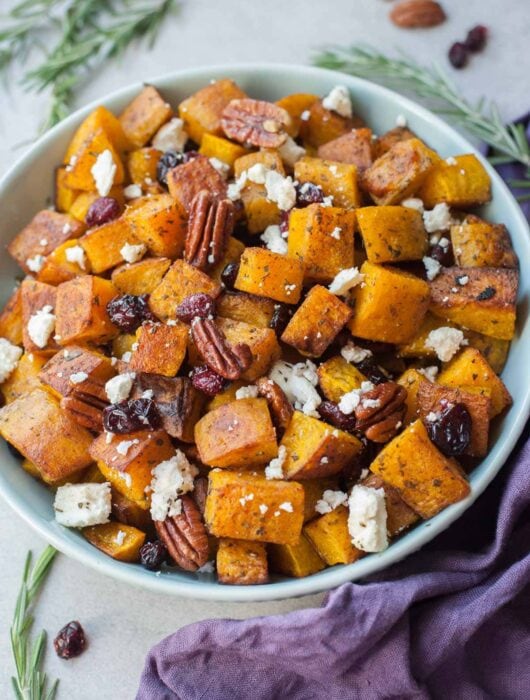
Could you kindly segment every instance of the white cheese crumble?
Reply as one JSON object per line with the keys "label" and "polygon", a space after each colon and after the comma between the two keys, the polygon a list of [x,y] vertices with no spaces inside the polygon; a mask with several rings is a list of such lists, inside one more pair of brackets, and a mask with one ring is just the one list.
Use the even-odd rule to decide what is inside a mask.
{"label": "white cheese crumble", "polygon": [[269,509],[267,505],[265,504],[260,504],[259,506],[259,510],[262,515],[264,515],[268,510]]}
{"label": "white cheese crumble", "polygon": [[254,500],[254,495],[255,494],[251,493],[245,495],[239,499],[240,504],[243,508],[245,506],[247,502]]}
{"label": "white cheese crumble", "polygon": [[442,267],[439,261],[429,256],[424,256],[422,260],[426,271],[427,279],[431,281],[435,279],[441,271]]}
{"label": "white cheese crumble", "polygon": [[175,117],[161,127],[152,139],[152,146],[158,150],[165,152],[172,150],[182,152],[188,139],[188,135],[184,129],[184,122],[182,119]]}
{"label": "white cheese crumble", "polygon": [[338,273],[328,287],[329,291],[339,296],[345,295],[352,288],[363,282],[364,278],[364,274],[360,273],[357,267],[343,269]]}
{"label": "white cheese crumble", "polygon": [[290,210],[296,204],[296,192],[292,178],[289,176],[285,177],[276,171],[270,170],[266,172],[265,185],[268,199],[277,204],[279,209],[285,211]]}
{"label": "white cheese crumble", "polygon": [[364,552],[380,552],[388,547],[387,520],[387,514],[384,490],[371,488],[361,485],[355,485],[352,489],[348,501],[349,510],[348,529],[353,545]]}
{"label": "white cheese crumble", "polygon": [[453,166],[457,165],[457,161],[455,157],[451,156],[447,158],[446,157],[445,161],[447,165]]}
{"label": "white cheese crumble", "polygon": [[458,285],[463,286],[467,285],[469,282],[469,276],[467,275],[461,275],[456,278]]}
{"label": "white cheese crumble", "polygon": [[112,154],[109,149],[106,149],[98,155],[96,160],[91,169],[91,173],[93,177],[96,189],[101,197],[107,196],[111,189],[113,184],[117,169],[116,165],[114,162]]}
{"label": "white cheese crumble", "polygon": [[45,348],[55,328],[56,317],[52,312],[52,306],[47,305],[31,316],[28,322],[27,327],[28,334],[32,342],[41,349]]}
{"label": "white cheese crumble", "polygon": [[425,341],[425,347],[433,349],[440,360],[447,363],[458,351],[461,346],[468,344],[464,336],[463,332],[459,329],[448,327],[441,327],[431,331]]}
{"label": "white cheese crumble", "polygon": [[345,346],[342,347],[340,353],[343,358],[348,362],[353,363],[358,363],[372,356],[372,352],[368,349],[362,348],[358,346],[352,341],[348,341]]}
{"label": "white cheese crumble", "polygon": [[341,116],[347,118],[351,118],[353,113],[350,95],[348,89],[342,85],[336,85],[322,101],[322,105],[324,108],[335,112]]}
{"label": "white cheese crumble", "polygon": [[130,448],[135,444],[139,444],[139,440],[135,438],[136,439],[130,440],[125,440],[120,442],[116,447],[116,451],[121,455],[126,456]]}
{"label": "white cheese crumble", "polygon": [[135,377],[135,373],[123,373],[125,374],[120,374],[108,380],[105,385],[105,391],[108,399],[111,404],[116,404],[126,400],[129,396]]}
{"label": "white cheese crumble", "polygon": [[448,230],[454,222],[453,218],[452,218],[450,209],[446,203],[444,202],[435,205],[431,211],[424,211],[423,215],[424,225],[427,233],[432,233],[443,230]]}
{"label": "white cheese crumble", "polygon": [[341,505],[346,505],[348,498],[347,493],[337,490],[325,490],[322,495],[322,498],[318,500],[315,506],[315,510],[317,513],[324,514],[328,513],[335,509]]}
{"label": "white cheese crumble", "polygon": [[147,389],[142,393],[141,398],[150,400],[153,399],[154,393],[155,392],[151,389]]}
{"label": "white cheese crumble", "polygon": [[55,497],[54,504],[55,516],[58,523],[67,527],[84,527],[101,524],[108,522],[111,511],[111,488],[109,482],[101,483],[94,483],[66,484],[58,488]]}
{"label": "white cheese crumble", "polygon": [[71,374],[69,378],[69,381],[74,384],[78,384],[82,383],[87,380],[89,375],[85,372],[80,371],[75,373]]}
{"label": "white cheese crumble", "polygon": [[16,368],[19,360],[23,353],[23,350],[19,347],[11,343],[5,338],[0,338],[0,383],[4,383]]}
{"label": "white cheese crumble", "polygon": [[430,366],[425,368],[418,368],[418,372],[424,376],[429,382],[434,382],[438,373],[438,367],[434,366]]}
{"label": "white cheese crumble", "polygon": [[211,561],[207,561],[204,565],[198,568],[195,573],[200,574],[207,574],[214,573],[215,571],[215,563],[212,559]]}
{"label": "white cheese crumble", "polygon": [[270,463],[266,466],[265,471],[265,477],[270,480],[275,479],[281,479],[284,477],[283,470],[283,466],[285,462],[287,455],[287,451],[286,446],[280,445],[278,451],[278,456],[270,461]]}
{"label": "white cheese crumble", "polygon": [[285,255],[288,250],[288,244],[282,236],[280,228],[278,225],[269,225],[260,237],[261,240],[265,243],[267,248],[271,251],[278,254]]}
{"label": "white cheese crumble", "polygon": [[230,171],[230,165],[221,160],[215,157],[210,157],[209,160],[210,163],[214,168],[224,179],[228,178]]}
{"label": "white cheese crumble", "polygon": [[256,184],[265,184],[267,169],[264,164],[260,163],[256,163],[246,171],[246,178],[250,181]]}
{"label": "white cheese crumble", "polygon": [[300,118],[303,121],[309,121],[311,114],[310,115],[310,110],[305,110],[301,113]]}
{"label": "white cheese crumble", "polygon": [[44,264],[46,259],[43,255],[38,254],[27,259],[26,264],[28,268],[31,272],[38,273],[42,268]]}
{"label": "white cheese crumble", "polygon": [[151,482],[151,515],[154,521],[162,521],[169,517],[180,514],[182,506],[179,496],[194,490],[194,479],[198,472],[197,468],[189,462],[183,452],[177,449],[175,455],[171,458],[158,464],[152,471],[153,478]]}
{"label": "white cheese crumble", "polygon": [[402,114],[398,114],[396,118],[396,122],[395,123],[397,127],[399,127],[403,128],[407,126],[407,121],[406,117]]}
{"label": "white cheese crumble", "polygon": [[[359,389],[355,389],[342,395],[338,405],[341,412],[347,415],[351,415],[360,403],[361,403],[362,395],[374,389],[374,384],[369,381],[363,381]],[[366,408],[371,407],[367,403]]]}
{"label": "white cheese crumble", "polygon": [[78,265],[81,270],[86,270],[86,255],[84,249],[80,245],[76,245],[66,249],[65,254],[66,260],[71,263]]}
{"label": "white cheese crumble", "polygon": [[331,233],[330,236],[336,240],[340,240],[341,238],[342,229],[339,227],[335,227]]}
{"label": "white cheese crumble", "polygon": [[298,363],[294,365],[281,360],[274,364],[268,376],[279,385],[284,391],[289,401],[293,404],[296,409],[301,411],[306,415],[312,416],[318,418],[320,417],[316,409],[321,404],[322,400],[315,388],[318,383],[318,376],[316,372],[316,367],[309,359],[304,363]]}
{"label": "white cheese crumble", "polygon": [[129,263],[134,263],[140,260],[144,255],[147,249],[145,244],[141,244],[133,245],[135,244],[126,243],[120,250],[120,254],[125,261]]}
{"label": "white cheese crumble", "polygon": [[419,198],[409,198],[401,201],[401,206],[409,208],[414,209],[423,214],[424,210],[424,206],[423,201]]}
{"label": "white cheese crumble", "polygon": [[285,142],[280,147],[278,150],[279,154],[282,159],[289,167],[294,167],[295,163],[306,154],[306,149],[298,145],[291,136],[288,136]]}
{"label": "white cheese crumble", "polygon": [[291,502],[283,502],[277,507],[281,510],[282,510],[286,512],[293,513],[293,507]]}
{"label": "white cheese crumble", "polygon": [[238,400],[242,399],[255,398],[258,396],[258,387],[255,385],[250,385],[244,386],[236,390],[235,397]]}
{"label": "white cheese crumble", "polygon": [[123,193],[125,198],[129,200],[137,198],[142,196],[142,189],[140,185],[136,184],[130,184],[124,188]]}

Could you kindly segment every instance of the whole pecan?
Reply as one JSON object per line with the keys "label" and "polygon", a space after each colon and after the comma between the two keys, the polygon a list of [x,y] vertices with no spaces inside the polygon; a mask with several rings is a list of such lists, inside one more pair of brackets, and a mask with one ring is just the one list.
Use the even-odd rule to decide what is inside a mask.
{"label": "whole pecan", "polygon": [[273,423],[275,427],[281,430],[285,430],[290,421],[294,411],[292,406],[281,387],[272,380],[266,377],[262,377],[256,383],[258,390],[258,394],[267,400]]}
{"label": "whole pecan", "polygon": [[159,537],[164,543],[172,560],[183,569],[189,571],[195,571],[207,562],[209,551],[209,544],[205,526],[198,508],[192,498],[186,495],[181,498],[182,510],[179,515],[166,518],[164,521],[155,521],[155,527]]}
{"label": "whole pecan", "polygon": [[355,409],[356,429],[364,433],[366,437],[374,442],[381,443],[387,442],[396,435],[403,422],[406,410],[406,404],[407,392],[405,388],[394,382],[385,382],[375,386],[372,390],[363,393],[360,402]]}
{"label": "whole pecan", "polygon": [[192,265],[202,270],[217,263],[222,258],[227,241],[234,228],[234,205],[229,199],[220,200],[207,190],[202,190],[196,194],[191,203],[187,234],[185,244],[184,259]]}
{"label": "whole pecan", "polygon": [[224,334],[212,319],[195,318],[191,326],[191,334],[198,352],[206,364],[220,376],[231,381],[238,379],[245,370],[249,368],[252,362],[252,354],[248,344],[240,343],[234,346],[230,346]]}
{"label": "whole pecan", "polygon": [[432,0],[404,0],[393,7],[390,13],[390,17],[393,23],[398,26],[404,28],[423,28],[436,26],[444,22],[446,18],[445,12],[439,3]]}
{"label": "whole pecan", "polygon": [[291,122],[290,116],[286,110],[272,103],[248,98],[232,100],[223,110],[221,118],[221,126],[228,137],[238,142],[258,147],[277,148],[287,140],[287,134],[285,129]]}

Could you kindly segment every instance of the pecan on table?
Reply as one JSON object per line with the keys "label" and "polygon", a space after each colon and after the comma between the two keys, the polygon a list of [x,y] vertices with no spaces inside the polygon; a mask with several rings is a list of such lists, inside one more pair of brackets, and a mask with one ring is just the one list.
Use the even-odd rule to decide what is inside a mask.
{"label": "pecan on table", "polygon": [[219,262],[223,255],[227,241],[234,228],[234,205],[229,199],[220,200],[207,190],[201,190],[196,194],[191,203],[184,255],[185,261],[199,269],[203,270]]}
{"label": "pecan on table", "polygon": [[172,560],[183,569],[189,571],[195,571],[208,561],[209,547],[206,529],[201,515],[197,506],[190,496],[181,496],[182,510],[178,516],[167,517],[164,521],[155,521],[155,527],[159,537],[164,543]]}
{"label": "pecan on table", "polygon": [[402,425],[406,411],[406,404],[407,392],[405,388],[394,382],[385,382],[375,386],[372,390],[363,393],[360,402],[355,410],[356,424],[356,429],[363,433],[370,440],[377,443],[385,443],[395,436]]}
{"label": "pecan on table", "polygon": [[272,103],[248,98],[232,100],[223,111],[221,119],[221,125],[226,135],[237,142],[251,145],[256,147],[277,148],[283,144],[287,138],[286,128],[291,122],[290,116],[286,110]]}
{"label": "pecan on table", "polygon": [[93,431],[99,432],[103,430],[103,410],[109,405],[104,387],[105,382],[96,378],[88,378],[75,387],[68,396],[62,398],[60,404],[61,408],[66,411],[79,424]]}
{"label": "pecan on table", "polygon": [[434,0],[404,0],[393,7],[390,13],[390,18],[395,25],[402,28],[421,28],[432,27],[443,23],[446,19],[446,15],[440,4]]}
{"label": "pecan on table", "polygon": [[289,423],[294,412],[294,410],[286,395],[279,385],[272,380],[266,377],[262,377],[256,383],[258,390],[258,394],[266,399],[270,410],[272,420],[275,427],[281,430],[285,430]]}
{"label": "pecan on table", "polygon": [[220,376],[231,381],[238,379],[245,370],[249,368],[252,362],[252,354],[248,345],[244,343],[230,346],[223,332],[212,319],[195,318],[191,326],[191,334],[198,352],[206,364]]}

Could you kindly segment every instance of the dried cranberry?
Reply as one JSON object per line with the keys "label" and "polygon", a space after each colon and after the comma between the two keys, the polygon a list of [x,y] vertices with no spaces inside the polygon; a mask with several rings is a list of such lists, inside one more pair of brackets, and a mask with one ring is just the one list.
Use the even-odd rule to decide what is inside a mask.
{"label": "dried cranberry", "polygon": [[221,281],[227,290],[233,290],[237,276],[239,272],[239,267],[240,267],[238,263],[230,263],[226,265],[221,274]]}
{"label": "dried cranberry", "polygon": [[209,396],[214,396],[222,391],[226,383],[224,378],[219,375],[213,370],[206,365],[201,365],[196,367],[192,370],[191,377],[192,384],[195,388]]}
{"label": "dried cranberry", "polygon": [[485,26],[481,25],[477,25],[471,29],[468,33],[464,43],[468,50],[472,52],[479,52],[485,47],[488,36],[488,30]]}
{"label": "dried cranberry", "polygon": [[107,309],[111,322],[123,331],[127,333],[132,333],[145,321],[152,321],[156,323],[157,319],[153,314],[148,305],[148,300],[149,296],[145,294],[137,296],[129,294],[125,294],[114,298],[107,304]]}
{"label": "dried cranberry", "polygon": [[84,631],[81,625],[78,621],[71,621],[60,630],[54,641],[54,647],[56,652],[59,657],[66,660],[78,656],[84,651],[86,644],[86,640]]}
{"label": "dried cranberry", "polygon": [[159,540],[145,543],[140,550],[140,562],[147,570],[154,571],[160,570],[161,566],[167,559],[168,553],[165,544]]}
{"label": "dried cranberry", "polygon": [[155,403],[152,399],[146,398],[140,398],[136,399],[132,399],[108,406],[103,411],[103,426],[107,432],[119,434],[125,434],[139,430],[148,429],[157,429],[161,423],[161,418]]}
{"label": "dried cranberry", "polygon": [[355,428],[356,420],[354,414],[350,415],[344,414],[339,408],[337,404],[331,401],[324,401],[318,406],[317,410],[322,419],[340,429],[345,431],[352,432]]}
{"label": "dried cranberry", "polygon": [[365,375],[371,383],[378,384],[385,383],[393,378],[391,373],[376,363],[373,358],[369,357],[355,364],[359,371]]}
{"label": "dried cranberry", "polygon": [[452,266],[454,262],[454,258],[452,246],[451,242],[448,241],[446,245],[443,246],[438,243],[430,247],[428,254],[428,256],[439,262],[442,266],[447,267]]}
{"label": "dried cranberry", "polygon": [[176,315],[179,320],[190,324],[195,317],[203,318],[207,318],[215,315],[215,300],[209,295],[205,293],[196,293],[185,298],[178,306],[176,310]]}
{"label": "dried cranberry", "polygon": [[296,193],[296,207],[302,208],[315,203],[322,203],[324,200],[324,194],[321,187],[309,182],[295,185]]}
{"label": "dried cranberry", "polygon": [[157,164],[157,179],[160,184],[167,187],[167,175],[168,171],[178,166],[186,163],[200,155],[195,151],[191,150],[186,152],[181,152],[170,150],[162,154]]}
{"label": "dried cranberry", "polygon": [[469,52],[468,49],[464,43],[460,42],[455,42],[449,49],[448,57],[450,62],[453,67],[459,69],[464,68],[468,61]]}
{"label": "dried cranberry", "polygon": [[290,211],[282,211],[281,210],[279,227],[282,234],[288,234],[289,228]]}
{"label": "dried cranberry", "polygon": [[436,420],[432,421],[427,421],[427,426],[430,439],[440,450],[445,456],[455,456],[463,454],[469,445],[471,437],[471,432],[472,422],[470,414],[464,404],[459,403],[448,406],[442,410]]}
{"label": "dried cranberry", "polygon": [[285,304],[276,304],[273,313],[271,320],[269,323],[269,327],[274,330],[277,336],[280,337],[294,314],[294,310]]}
{"label": "dried cranberry", "polygon": [[89,228],[105,224],[119,217],[121,212],[121,207],[117,200],[111,197],[100,197],[93,202],[89,208],[85,217],[85,221]]}

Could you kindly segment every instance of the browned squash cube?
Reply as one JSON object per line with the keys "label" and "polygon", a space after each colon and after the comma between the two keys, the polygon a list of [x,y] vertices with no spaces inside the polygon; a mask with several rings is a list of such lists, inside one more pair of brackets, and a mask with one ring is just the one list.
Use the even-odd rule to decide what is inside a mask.
{"label": "browned squash cube", "polygon": [[61,410],[57,401],[48,391],[36,389],[30,393],[25,394],[0,410],[0,433],[5,440],[11,444],[23,455],[36,466],[42,479],[53,486],[85,469],[92,461],[88,450],[93,439],[89,431],[79,425]]}
{"label": "browned squash cube", "polygon": [[175,326],[158,323],[145,323],[137,329],[136,341],[129,364],[131,370],[156,374],[168,377],[174,377],[179,370],[186,354],[188,338],[188,327],[183,323],[177,321]]}
{"label": "browned squash cube", "polygon": [[290,304],[297,304],[300,298],[304,273],[304,267],[302,261],[293,257],[289,257],[261,248],[246,248],[241,257],[239,271],[234,285],[237,290],[271,298],[278,301]]}
{"label": "browned squash cube", "polygon": [[145,541],[145,533],[135,527],[115,522],[110,522],[102,524],[83,528],[82,533],[87,540],[98,549],[114,559],[124,562],[135,562],[139,560],[140,556],[140,549],[143,545]]}
{"label": "browned squash cube", "polygon": [[57,289],[56,318],[56,333],[62,346],[78,342],[93,342],[101,344],[110,340],[118,334],[118,330],[111,322],[106,309],[108,302],[118,294],[116,289],[110,281],[90,275],[85,275],[59,285]]}
{"label": "browned squash cube", "polygon": [[294,347],[303,355],[311,357],[319,357],[333,341],[337,335],[353,314],[352,309],[324,287],[316,284],[309,292],[303,302],[289,322],[281,337],[282,341]]}
{"label": "browned squash cube", "polygon": [[423,518],[430,518],[446,507],[461,500],[469,495],[470,491],[469,485],[456,461],[445,457],[430,441],[425,427],[421,420],[417,420],[406,428],[403,432],[386,445],[370,466],[370,470],[381,477],[389,485],[397,489],[402,499]]}
{"label": "browned squash cube", "polygon": [[480,351],[491,367],[496,374],[500,374],[505,366],[510,346],[510,341],[491,337],[465,329],[464,333],[470,347],[475,348]]}
{"label": "browned squash cube", "polygon": [[[58,397],[71,395],[76,389],[96,397],[106,403],[107,399],[104,388],[106,382],[116,374],[116,370],[112,364],[110,358],[98,352],[77,346],[71,345],[55,354],[40,371],[40,381]],[[69,379],[73,375],[87,375],[81,383],[76,384]]]}
{"label": "browned squash cube", "polygon": [[409,368],[397,379],[397,383],[404,387],[407,391],[407,396],[406,401],[407,411],[405,416],[404,423],[407,425],[417,420],[419,413],[417,395],[421,383],[425,380],[425,376],[416,369],[414,368]]}
{"label": "browned squash cube", "polygon": [[294,138],[298,136],[302,123],[302,115],[310,109],[312,105],[319,101],[319,96],[308,93],[294,93],[284,96],[275,102],[278,106],[286,110],[291,118],[291,123],[285,128],[290,136]]}
{"label": "browned squash cube", "polygon": [[482,164],[474,154],[459,155],[452,159],[438,161],[424,180],[418,195],[423,201],[426,208],[430,209],[440,202],[444,202],[453,207],[464,208],[480,205],[491,200],[491,185],[489,175]]}
{"label": "browned squash cube", "polygon": [[16,286],[6,302],[0,314],[0,336],[5,338],[15,345],[21,345],[23,336],[22,299],[22,293],[21,286]]}
{"label": "browned squash cube", "polygon": [[[31,317],[35,315],[46,307],[51,307],[52,313],[56,313],[57,297],[57,289],[49,285],[36,281],[31,278],[26,278],[21,285],[22,320],[23,324],[23,343],[25,351],[29,353],[34,352],[50,355],[57,350],[58,346],[52,331],[52,333],[43,348],[34,342],[30,336],[28,327]],[[57,333],[57,324],[55,329]]]}
{"label": "browned squash cube", "polygon": [[340,207],[348,209],[360,206],[361,200],[357,180],[358,175],[356,166],[352,164],[325,160],[321,158],[308,157],[306,156],[297,161],[294,168],[295,179],[302,184],[307,182],[315,184],[321,187],[325,196],[332,196],[334,207]]}
{"label": "browned squash cube", "polygon": [[[42,282],[56,286],[81,274],[91,272],[90,264],[78,240],[74,239],[66,242],[60,245],[47,256],[41,269],[37,275],[37,279]],[[74,253],[68,252],[75,248]]]}
{"label": "browned squash cube", "polygon": [[348,163],[354,165],[359,173],[363,172],[372,164],[373,156],[373,141],[371,129],[366,128],[352,129],[352,131],[322,145],[318,149],[318,157],[326,160],[344,163]]}
{"label": "browned squash cube", "polygon": [[182,206],[168,194],[161,194],[138,200],[135,204],[127,209],[125,219],[129,222],[136,239],[144,243],[152,254],[158,256],[163,256],[174,259],[180,256],[183,252],[187,228],[187,216]]}
{"label": "browned squash cube", "polygon": [[167,177],[169,193],[172,198],[176,199],[183,209],[188,213],[194,197],[202,190],[209,190],[217,198],[226,198],[227,186],[222,176],[206,157],[199,155],[191,160],[169,171]]}
{"label": "browned squash cube", "polygon": [[273,300],[258,296],[240,292],[225,292],[218,298],[216,306],[218,315],[222,317],[227,318],[263,328],[268,328],[274,313],[276,305]]}
{"label": "browned squash cube", "polygon": [[421,260],[427,251],[428,242],[421,213],[415,209],[398,206],[376,206],[359,208],[356,213],[358,225],[363,241],[368,260],[375,263],[387,263],[417,260]]}
{"label": "browned squash cube", "polygon": [[41,388],[41,383],[39,377],[40,370],[46,361],[46,357],[32,353],[24,353],[19,360],[16,367],[7,379],[1,386],[1,391],[6,404],[10,403],[35,389]]}
{"label": "browned squash cube", "polygon": [[353,267],[354,263],[354,237],[355,215],[353,211],[335,207],[326,207],[315,203],[305,208],[292,210],[289,219],[288,256],[302,261],[305,267],[304,282],[328,284],[343,269]]}
{"label": "browned squash cube", "polygon": [[492,224],[474,217],[468,217],[463,223],[451,227],[451,238],[456,264],[461,267],[500,267],[517,268],[518,264],[516,255],[512,247],[510,236],[506,227],[502,224]]}
{"label": "browned squash cube", "polygon": [[348,326],[353,335],[371,340],[398,344],[407,342],[413,338],[429,307],[430,294],[429,285],[421,279],[403,271],[382,266],[366,261],[361,268],[361,272],[364,276],[364,283],[354,288],[354,315]]}
{"label": "browned squash cube", "polygon": [[267,480],[263,475],[252,472],[238,472],[226,470],[212,470],[209,474],[209,484],[204,517],[208,531],[216,537],[229,538],[284,544],[295,544],[299,539],[303,522],[304,492],[301,484],[277,480]]}
{"label": "browned squash cube", "polygon": [[418,521],[419,517],[402,499],[396,489],[387,484],[376,474],[370,473],[367,477],[360,482],[364,486],[375,489],[383,488],[385,495],[385,499],[387,515],[387,529],[389,537],[393,538],[400,534]]}
{"label": "browned squash cube", "polygon": [[[144,532],[152,532],[153,526],[153,522],[149,512],[114,489],[112,491],[112,515],[115,520],[125,525],[129,525]],[[96,465],[92,465],[96,475],[99,474],[102,481],[106,481]],[[87,480],[86,473],[83,480]]]}
{"label": "browned squash cube", "polygon": [[154,86],[146,85],[143,89],[127,106],[120,116],[119,120],[124,132],[131,143],[138,147],[144,146],[155,134],[162,125],[170,119],[173,113],[171,106],[167,103]]}
{"label": "browned squash cube", "polygon": [[388,151],[397,143],[411,139],[417,138],[415,134],[406,127],[400,127],[398,126],[379,136],[374,143],[374,159],[378,158]]}
{"label": "browned squash cube", "polygon": [[77,156],[89,140],[93,138],[96,133],[100,131],[104,132],[110,142],[115,150],[120,153],[131,148],[131,143],[127,138],[117,117],[105,107],[100,106],[91,112],[78,128],[69,144],[64,160],[65,164],[69,164],[73,156]]}
{"label": "browned squash cube", "polygon": [[268,572],[267,553],[264,543],[232,539],[220,539],[218,551],[217,549],[216,566],[219,583],[234,585],[253,585],[267,583],[268,579]]}
{"label": "browned squash cube", "polygon": [[135,150],[128,154],[127,159],[127,169],[132,183],[142,186],[156,182],[157,178],[157,168],[158,162],[163,153],[159,150],[152,147],[143,147]]}
{"label": "browned squash cube", "polygon": [[307,538],[302,534],[296,545],[272,544],[268,546],[269,554],[272,570],[285,575],[299,578],[311,575],[325,568],[325,564]]}
{"label": "browned squash cube", "polygon": [[247,154],[247,149],[241,145],[222,137],[211,133],[204,133],[199,150],[199,153],[209,158],[214,158],[229,166],[231,173],[233,170],[234,164],[237,159]]}
{"label": "browned squash cube", "polygon": [[275,332],[269,328],[264,328],[231,319],[217,318],[217,325],[221,329],[230,345],[234,346],[238,343],[244,343],[249,346],[252,356],[252,362],[249,368],[242,373],[241,378],[249,381],[253,381],[264,375],[275,361],[280,358],[281,350]]}
{"label": "browned squash cube", "polygon": [[303,533],[311,543],[319,555],[329,567],[338,564],[350,564],[361,558],[364,553],[353,545],[351,536],[348,529],[348,509],[342,505],[334,510],[306,524],[303,529]]}
{"label": "browned squash cube", "polygon": [[333,111],[327,109],[323,106],[322,100],[318,100],[306,108],[308,112],[307,118],[302,119],[300,125],[300,136],[303,141],[313,147],[317,148],[326,143],[335,139],[344,134],[349,133],[352,129],[363,125],[361,120],[357,117],[353,118],[344,117]]}
{"label": "browned squash cube", "polygon": [[276,438],[266,399],[261,398],[248,398],[234,401],[223,405],[209,412],[199,420],[195,427],[195,440],[201,462],[212,467],[231,467],[237,469],[249,469],[269,463],[278,453]]}
{"label": "browned squash cube", "polygon": [[233,382],[231,382],[220,392],[213,397],[208,403],[206,407],[207,412],[213,410],[225,404],[230,403],[236,400],[236,391],[240,388],[249,384],[245,381],[240,379]]}
{"label": "browned squash cube", "polygon": [[[250,233],[258,233],[263,231],[270,225],[279,224],[281,213],[276,203],[267,198],[267,190],[264,184],[259,184],[247,180],[241,191],[241,198],[245,211],[247,227]],[[277,152],[261,151],[248,154],[238,159],[234,164],[235,178],[239,178],[242,174],[257,164],[261,164],[268,170],[273,170],[285,175],[282,159]]]}
{"label": "browned squash cube", "polygon": [[164,320],[175,318],[176,308],[184,299],[193,294],[204,293],[216,298],[221,290],[220,284],[214,281],[206,274],[182,260],[176,260],[172,265],[158,286],[152,291],[149,301],[150,306],[155,315]]}
{"label": "browned squash cube", "polygon": [[299,411],[295,411],[281,441],[281,446],[286,447],[286,457],[282,467],[285,478],[298,480],[311,479],[329,476],[336,474],[344,467],[352,461],[362,448],[361,442],[351,434],[333,428],[319,419],[306,415]]}
{"label": "browned squash cube", "polygon": [[[474,267],[466,268],[452,267],[443,269],[439,275],[431,282],[431,312],[437,316],[488,336],[510,341],[515,332],[516,307],[518,284],[518,270],[503,268],[480,268]],[[466,280],[462,285],[459,281]]]}
{"label": "browned squash cube", "polygon": [[72,189],[92,192],[96,190],[96,184],[92,170],[99,156],[105,152],[110,152],[112,163],[116,168],[113,179],[112,184],[117,186],[125,181],[125,170],[120,155],[106,132],[100,128],[93,133],[86,141],[82,143],[78,151],[71,156],[65,169],[65,185]]}
{"label": "browned squash cube", "polygon": [[340,356],[335,356],[319,365],[317,372],[318,374],[320,388],[326,399],[338,403],[344,394],[361,387],[362,382],[368,380],[356,367],[348,362]]}
{"label": "browned squash cube", "polygon": [[123,294],[131,294],[136,295],[151,294],[155,288],[159,285],[170,266],[171,262],[168,258],[162,257],[155,258],[147,258],[132,264],[127,263],[113,270],[111,278],[112,282],[118,291]]}
{"label": "browned squash cube", "polygon": [[395,143],[388,151],[377,159],[362,175],[361,184],[376,204],[383,205],[395,204],[413,195],[418,191],[431,170],[440,159],[436,153],[425,146],[418,138]]}

